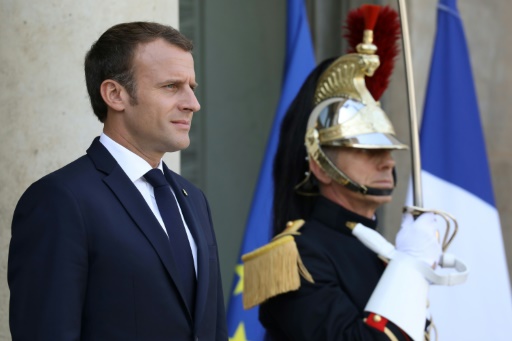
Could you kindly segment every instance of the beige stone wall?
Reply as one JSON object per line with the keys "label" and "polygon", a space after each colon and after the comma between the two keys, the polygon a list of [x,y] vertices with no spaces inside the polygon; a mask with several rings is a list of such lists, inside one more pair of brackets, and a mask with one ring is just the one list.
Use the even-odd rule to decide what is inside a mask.
{"label": "beige stone wall", "polygon": [[[85,1],[18,0],[14,1],[4,0],[0,2],[0,87],[0,157],[2,169],[0,176],[0,341],[11,340],[8,325],[8,304],[9,294],[6,278],[7,257],[12,215],[16,203],[24,190],[34,181],[47,173],[60,167],[82,155],[94,137],[100,134],[102,127],[90,108],[83,73],[83,58],[92,43],[109,27],[120,22],[140,20],[156,21],[178,27],[178,0],[167,0],[143,1],[139,0]],[[179,162],[179,154],[169,159],[175,170]]]}
{"label": "beige stone wall", "polygon": [[[512,48],[508,42],[512,33],[510,18],[512,14],[512,2],[502,1],[458,0],[458,7],[462,18],[471,60],[488,154],[497,206],[500,215],[505,247],[508,257],[509,273],[512,273],[512,147],[512,115],[510,115],[512,82],[512,72],[510,68],[510,61],[512,57]],[[412,45],[415,83],[418,114],[421,115],[429,70],[436,22],[436,12],[437,0],[408,0]],[[386,209],[386,226],[398,226],[400,208],[403,204],[409,175],[409,155],[398,155],[399,167],[399,187],[393,204]],[[403,67],[399,64],[388,97],[389,112],[403,112],[407,108],[404,96]],[[395,121],[399,135],[408,136],[407,120]],[[391,236],[396,231],[386,231]],[[485,233],[484,226],[481,233]]]}

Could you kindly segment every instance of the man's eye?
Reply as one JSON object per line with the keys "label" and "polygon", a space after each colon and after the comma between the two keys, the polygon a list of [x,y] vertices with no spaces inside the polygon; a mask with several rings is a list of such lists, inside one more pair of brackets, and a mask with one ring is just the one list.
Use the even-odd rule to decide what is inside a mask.
{"label": "man's eye", "polygon": [[174,84],[170,84],[166,85],[166,88],[173,89],[177,88],[176,87],[176,85]]}

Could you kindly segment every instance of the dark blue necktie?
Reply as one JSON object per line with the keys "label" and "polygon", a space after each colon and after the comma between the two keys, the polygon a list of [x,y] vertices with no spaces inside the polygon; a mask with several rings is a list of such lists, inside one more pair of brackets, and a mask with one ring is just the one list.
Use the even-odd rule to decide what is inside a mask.
{"label": "dark blue necktie", "polygon": [[191,248],[179,210],[177,202],[163,173],[160,169],[152,169],[143,176],[154,188],[154,193],[158,208],[168,234],[170,244],[175,263],[181,275],[181,282],[190,312],[192,313],[194,309],[196,289],[196,276]]}

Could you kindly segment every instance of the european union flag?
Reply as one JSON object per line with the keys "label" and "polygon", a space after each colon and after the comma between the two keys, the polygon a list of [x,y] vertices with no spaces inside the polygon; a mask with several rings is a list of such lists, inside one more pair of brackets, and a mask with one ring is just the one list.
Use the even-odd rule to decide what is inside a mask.
{"label": "european union flag", "polygon": [[432,287],[430,294],[430,309],[441,340],[512,340],[510,325],[512,318],[512,299],[499,217],[495,204],[484,139],[469,56],[461,18],[457,8],[456,0],[442,0],[438,2],[437,30],[420,136],[422,158],[424,198],[425,207],[443,210],[453,215],[459,223],[459,232],[448,250],[468,265],[470,276],[465,284],[453,287]]}
{"label": "european union flag", "polygon": [[[314,53],[307,16],[303,0],[287,0],[287,9],[286,55],[284,76],[281,93],[281,97],[273,123],[253,200],[241,249],[240,256],[253,250],[269,242],[272,230],[271,217],[273,189],[272,170],[273,161],[277,148],[280,126],[287,109],[306,78],[315,66]],[[259,341],[264,339],[264,329],[258,321],[258,307],[247,310],[243,309],[242,297],[243,287],[243,264],[240,257],[236,268],[227,315],[229,341]]]}

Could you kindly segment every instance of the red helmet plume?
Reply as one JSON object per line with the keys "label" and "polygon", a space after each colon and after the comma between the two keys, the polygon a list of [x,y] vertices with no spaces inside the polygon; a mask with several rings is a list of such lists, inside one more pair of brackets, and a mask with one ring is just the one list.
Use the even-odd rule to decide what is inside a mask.
{"label": "red helmet plume", "polygon": [[346,38],[349,45],[349,53],[356,52],[356,46],[363,40],[363,33],[365,29],[373,29],[373,44],[377,46],[377,54],[380,60],[380,66],[372,77],[366,77],[366,85],[375,100],[379,100],[383,93],[389,85],[390,77],[394,67],[395,60],[399,52],[400,26],[399,17],[397,11],[388,6],[382,7],[374,5],[364,5],[359,8],[350,11],[345,24],[343,37]]}

